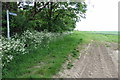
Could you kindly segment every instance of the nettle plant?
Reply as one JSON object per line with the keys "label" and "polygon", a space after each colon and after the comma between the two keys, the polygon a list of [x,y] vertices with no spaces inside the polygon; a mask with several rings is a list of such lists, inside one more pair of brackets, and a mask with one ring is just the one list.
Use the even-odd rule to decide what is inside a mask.
{"label": "nettle plant", "polygon": [[30,49],[31,49],[30,47],[38,48],[37,47],[37,46],[41,46],[42,45],[47,46],[47,42],[48,43],[52,40],[57,38],[57,37],[62,35],[59,33],[43,32],[33,31],[25,30],[23,34],[20,35],[22,36],[17,35],[17,34],[10,38],[12,39],[8,40],[7,38],[2,37],[0,40],[1,42],[2,40],[2,65],[3,67],[13,60],[16,56],[23,55],[29,53]]}

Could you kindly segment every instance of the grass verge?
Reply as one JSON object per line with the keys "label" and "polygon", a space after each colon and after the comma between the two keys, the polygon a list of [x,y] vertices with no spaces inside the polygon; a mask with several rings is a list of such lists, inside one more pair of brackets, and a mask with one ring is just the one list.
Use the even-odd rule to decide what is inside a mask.
{"label": "grass verge", "polygon": [[[57,73],[60,69],[63,63],[65,63],[68,58],[68,55],[72,52],[73,52],[77,45],[81,44],[85,44],[90,42],[92,40],[102,41],[113,42],[118,42],[118,36],[114,35],[110,35],[94,34],[86,32],[82,32],[74,31],[72,34],[68,35],[65,36],[61,38],[61,37],[55,40],[56,41],[51,41],[46,47],[42,48],[43,47],[37,47],[39,48],[35,49],[32,47],[30,47],[31,51],[29,54],[27,54],[20,56],[14,60],[14,61],[10,63],[7,70],[4,70],[3,78],[50,78]],[[77,55],[73,53],[73,56]],[[69,65],[70,68],[73,65]]]}

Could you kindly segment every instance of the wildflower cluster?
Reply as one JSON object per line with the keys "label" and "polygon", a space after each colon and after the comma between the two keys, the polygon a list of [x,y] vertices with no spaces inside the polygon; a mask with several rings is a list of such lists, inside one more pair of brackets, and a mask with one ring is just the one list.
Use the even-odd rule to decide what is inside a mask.
{"label": "wildflower cluster", "polygon": [[11,61],[17,56],[22,55],[28,53],[29,53],[29,46],[31,46],[35,48],[37,48],[37,46],[44,45],[48,45],[45,43],[48,43],[52,40],[56,38],[62,34],[58,33],[44,32],[30,31],[29,30],[25,31],[21,36],[19,36],[17,34],[14,36],[9,40],[3,37],[0,39],[1,42],[2,40],[2,66],[5,66],[6,65]]}
{"label": "wildflower cluster", "polygon": [[3,67],[5,64],[10,62],[13,58],[13,57],[21,54],[25,54],[26,52],[25,51],[25,47],[24,49],[25,45],[25,44],[20,41],[20,39],[11,38],[10,40],[6,39],[7,38],[2,38],[2,63]]}
{"label": "wildflower cluster", "polygon": [[32,46],[31,45],[35,47],[39,46],[37,45],[43,45],[41,44],[47,43],[51,40],[56,38],[56,37],[60,35],[60,33],[57,33],[45,32],[31,31],[28,30],[24,32],[21,36],[21,41],[25,43],[27,47],[28,46]]}

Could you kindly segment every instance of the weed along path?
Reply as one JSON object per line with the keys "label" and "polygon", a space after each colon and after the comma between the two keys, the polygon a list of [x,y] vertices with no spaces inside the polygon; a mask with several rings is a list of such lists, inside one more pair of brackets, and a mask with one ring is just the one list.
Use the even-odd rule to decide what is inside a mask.
{"label": "weed along path", "polygon": [[64,68],[56,75],[53,77],[66,78],[118,78],[118,44],[114,43],[109,43],[98,42],[92,41],[85,50],[81,52],[79,58],[73,62],[73,67],[71,69],[67,69],[64,65]]}

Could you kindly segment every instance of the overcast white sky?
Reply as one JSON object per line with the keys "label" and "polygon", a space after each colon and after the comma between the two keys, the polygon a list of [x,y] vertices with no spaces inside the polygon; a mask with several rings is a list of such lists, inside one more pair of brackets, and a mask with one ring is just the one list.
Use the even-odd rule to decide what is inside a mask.
{"label": "overcast white sky", "polygon": [[76,28],[77,30],[86,31],[118,31],[118,1],[120,1],[120,0],[85,0],[88,5],[88,10],[86,14],[86,19],[82,19],[81,21],[76,24],[77,25]]}

